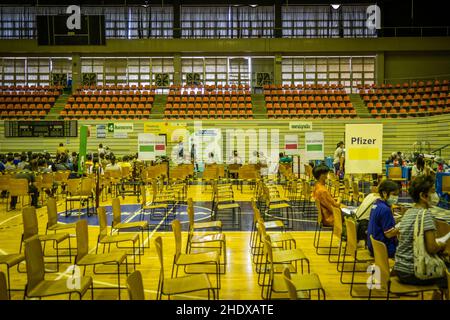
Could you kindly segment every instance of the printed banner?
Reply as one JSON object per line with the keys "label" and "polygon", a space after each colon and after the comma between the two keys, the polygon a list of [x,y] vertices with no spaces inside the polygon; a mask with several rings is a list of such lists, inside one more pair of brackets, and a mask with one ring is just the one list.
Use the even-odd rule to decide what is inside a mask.
{"label": "printed banner", "polygon": [[114,132],[114,136],[112,137],[120,139],[124,139],[128,138],[128,132]]}
{"label": "printed banner", "polygon": [[139,133],[138,136],[138,158],[141,160],[155,160],[157,156],[166,156],[166,143],[165,136],[160,136],[150,133]]}
{"label": "printed banner", "polygon": [[128,133],[129,132],[133,132],[134,128],[134,124],[132,122],[130,123],[125,123],[121,122],[119,123],[114,123],[114,133],[120,132],[124,132]]}
{"label": "printed banner", "polygon": [[139,133],[138,136],[138,159],[141,160],[155,160],[156,158],[155,147],[155,135],[151,133]]}
{"label": "printed banner", "polygon": [[312,131],[312,122],[305,122],[299,121],[295,121],[293,122],[289,122],[289,130],[292,131]]}
{"label": "printed banner", "polygon": [[305,152],[307,160],[307,161],[314,160],[323,160],[324,158],[324,136],[323,132],[314,132],[310,131],[312,132],[305,132]]}
{"label": "printed banner", "polygon": [[298,135],[285,135],[285,154],[288,155],[298,155]]}
{"label": "printed banner", "polygon": [[99,124],[101,125],[97,125],[96,128],[97,134],[97,138],[106,138],[106,125],[104,124]]}
{"label": "printed banner", "polygon": [[345,172],[351,174],[358,174],[373,173],[382,174],[382,152],[383,124],[346,124],[345,137]]}
{"label": "printed banner", "polygon": [[[144,133],[152,133],[156,135],[162,134],[166,134],[168,140],[173,142],[178,140],[179,136],[183,136],[183,137],[187,135],[187,123],[183,122],[168,122],[157,121],[153,122],[144,122]],[[174,137],[174,139],[171,138]]]}

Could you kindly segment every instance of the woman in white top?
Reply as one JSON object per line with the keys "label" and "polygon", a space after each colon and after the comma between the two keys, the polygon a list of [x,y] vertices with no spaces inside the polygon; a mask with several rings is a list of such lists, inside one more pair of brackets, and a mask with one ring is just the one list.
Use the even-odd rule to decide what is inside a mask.
{"label": "woman in white top", "polygon": [[238,155],[237,150],[235,150],[234,149],[233,154],[230,158],[228,164],[242,164],[242,160],[241,159]]}
{"label": "woman in white top", "polygon": [[106,165],[105,171],[122,171],[122,167],[117,163],[115,157],[112,157],[110,161],[112,162]]}

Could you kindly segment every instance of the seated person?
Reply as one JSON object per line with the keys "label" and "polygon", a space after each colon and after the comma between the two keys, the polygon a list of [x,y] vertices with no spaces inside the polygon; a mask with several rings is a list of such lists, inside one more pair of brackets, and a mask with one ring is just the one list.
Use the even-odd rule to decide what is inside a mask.
{"label": "seated person", "polygon": [[434,220],[429,209],[437,203],[438,197],[435,192],[435,184],[434,179],[430,176],[419,176],[412,182],[408,191],[414,202],[414,206],[406,211],[400,223],[399,228],[401,235],[395,257],[395,263],[393,269],[396,275],[402,283],[413,285],[436,285],[441,288],[447,288],[447,280],[445,276],[439,278],[423,280],[416,277],[414,266],[414,227],[417,215],[420,219],[423,213],[424,222],[423,224],[425,248],[429,254],[436,254],[445,250],[446,243],[436,241],[436,228]]}
{"label": "seated person", "polygon": [[[28,165],[24,167],[22,171],[17,173],[15,176],[16,179],[27,179],[28,181],[29,186],[28,187],[28,191],[31,195],[31,206],[35,207],[36,208],[41,208],[38,204],[39,194],[39,192],[37,188],[34,184],[36,180],[35,175],[33,171],[31,171],[31,167],[32,166]],[[11,196],[10,210],[15,210],[18,198],[17,196]]]}
{"label": "seated person", "polygon": [[367,233],[367,247],[373,256],[373,249],[370,237],[372,235],[374,239],[385,243],[388,251],[388,255],[390,258],[394,258],[397,245],[397,237],[400,231],[395,226],[395,221],[391,207],[398,202],[399,189],[399,185],[393,181],[389,179],[382,181],[378,187],[378,193],[380,198],[375,201],[370,212],[370,216]]}
{"label": "seated person", "polygon": [[370,216],[371,210],[373,205],[376,200],[380,199],[378,192],[372,192],[367,195],[363,200],[360,205],[357,209],[355,213],[356,219],[358,223],[357,226],[357,241],[363,240],[364,244],[367,239],[367,232]]}
{"label": "seated person", "polygon": [[208,158],[205,162],[205,164],[211,165],[209,164],[215,164],[217,163],[215,159],[215,156],[213,152],[211,152],[208,154]]}
{"label": "seated person", "polygon": [[108,171],[113,171],[120,172],[122,171],[122,167],[116,162],[116,159],[113,155],[110,160],[110,163],[106,165],[105,172]]}
{"label": "seated person", "polygon": [[414,179],[419,176],[425,175],[429,175],[433,170],[426,164],[423,156],[418,156],[415,164],[412,168],[411,174],[411,178]]}
{"label": "seated person", "polygon": [[236,149],[235,151],[234,149],[233,154],[230,158],[228,162],[228,164],[242,164],[242,160],[241,159],[238,155],[238,153]]}
{"label": "seated person", "polygon": [[279,160],[280,163],[292,163],[292,157],[290,157],[284,154],[285,153],[280,153],[279,156],[280,159]]}
{"label": "seated person", "polygon": [[332,227],[334,223],[333,208],[340,208],[340,203],[334,199],[329,191],[326,186],[326,181],[328,177],[328,173],[331,171],[327,165],[321,165],[314,168],[313,173],[314,177],[317,181],[314,187],[313,195],[315,199],[319,201],[321,209],[322,215],[322,222],[324,226]]}

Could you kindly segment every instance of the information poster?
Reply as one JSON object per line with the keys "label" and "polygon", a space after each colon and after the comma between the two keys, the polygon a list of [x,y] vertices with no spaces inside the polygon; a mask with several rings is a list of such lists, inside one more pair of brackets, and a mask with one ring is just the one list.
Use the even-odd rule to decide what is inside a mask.
{"label": "information poster", "polygon": [[288,155],[298,155],[298,135],[285,135],[285,154]]}
{"label": "information poster", "polygon": [[106,138],[106,125],[104,124],[100,124],[96,126],[97,138],[104,139],[102,138]]}
{"label": "information poster", "polygon": [[307,161],[314,160],[323,160],[324,158],[324,136],[323,132],[319,132],[307,131],[309,132],[305,132],[305,149]]}
{"label": "information poster", "polygon": [[138,156],[139,160],[156,160],[156,156],[166,156],[166,139],[164,135],[161,136],[150,133],[138,133]]}
{"label": "information poster", "polygon": [[374,173],[381,174],[382,170],[383,124],[346,124],[345,133],[345,172],[351,174],[359,174]]}

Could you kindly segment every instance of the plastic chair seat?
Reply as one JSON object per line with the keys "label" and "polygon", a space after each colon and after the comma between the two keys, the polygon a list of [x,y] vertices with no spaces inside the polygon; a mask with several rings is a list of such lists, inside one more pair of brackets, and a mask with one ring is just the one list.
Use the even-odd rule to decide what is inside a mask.
{"label": "plastic chair seat", "polygon": [[222,222],[220,221],[210,221],[208,222],[195,222],[194,227],[194,229],[200,229],[213,228],[217,228],[221,229],[222,227]]}
{"label": "plastic chair seat", "polygon": [[65,224],[61,223],[58,223],[48,227],[47,230],[53,231],[69,229],[74,228],[76,227],[76,223],[69,223]]}
{"label": "plastic chair seat", "polygon": [[195,291],[202,290],[214,289],[207,275],[205,274],[200,274],[196,275],[192,275],[183,277],[164,279],[164,283],[162,291],[165,295],[171,295],[189,292]]}
{"label": "plastic chair seat", "polygon": [[122,234],[106,235],[102,237],[99,239],[99,243],[103,244],[108,243],[115,243],[120,242],[131,241],[135,242],[138,240],[139,236],[139,234],[135,233],[137,234]]}
{"label": "plastic chair seat", "polygon": [[118,229],[118,230],[122,229],[137,228],[144,229],[148,227],[148,222],[146,221],[136,221],[138,222],[133,222],[119,223],[114,225],[113,229]]}
{"label": "plastic chair seat", "polygon": [[287,250],[273,251],[273,260],[274,264],[284,263],[293,261],[298,260],[306,259],[306,257],[304,253],[301,249],[289,249],[291,250]]}
{"label": "plastic chair seat", "polygon": [[217,209],[220,210],[235,209],[240,207],[238,203],[231,203],[227,204],[221,204],[217,206]]}
{"label": "plastic chair seat", "polygon": [[55,241],[59,243],[60,242],[70,237],[70,235],[66,233],[54,233],[56,234],[39,235],[39,240],[42,241]]}
{"label": "plastic chair seat", "polygon": [[76,263],[76,265],[83,266],[83,265],[106,264],[110,263],[121,264],[125,260],[127,256],[126,253],[120,252],[115,252],[117,253],[94,254],[88,254],[84,256],[79,260]]}
{"label": "plastic chair seat", "polygon": [[399,277],[390,277],[390,292],[394,294],[404,294],[414,292],[431,291],[435,290],[439,290],[439,289],[436,285],[426,286],[420,286],[408,285],[400,282],[398,278]]}
{"label": "plastic chair seat", "polygon": [[214,262],[218,263],[220,258],[219,253],[215,251],[212,251],[208,252],[197,253],[185,254],[181,254],[177,260],[176,263],[178,265],[190,265],[195,264],[210,263],[214,263]]}
{"label": "plastic chair seat", "polygon": [[[294,284],[298,292],[299,291],[305,291],[322,289],[322,285],[318,276],[319,275],[313,273],[313,274],[291,274],[291,280]],[[278,274],[274,276],[272,288],[273,292],[287,292],[286,284],[284,280],[284,276]]]}
{"label": "plastic chair seat", "polygon": [[92,277],[88,276],[84,276],[79,278],[80,284],[80,288],[68,288],[67,283],[67,279],[53,280],[45,280],[40,283],[33,289],[27,292],[27,297],[34,297],[51,296],[63,294],[73,293],[78,292],[82,297],[89,288],[93,283]]}
{"label": "plastic chair seat", "polygon": [[9,267],[13,266],[25,260],[25,258],[24,254],[7,254],[5,255],[0,255],[0,264],[5,264]]}

